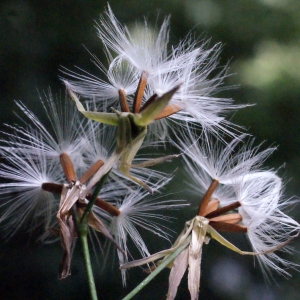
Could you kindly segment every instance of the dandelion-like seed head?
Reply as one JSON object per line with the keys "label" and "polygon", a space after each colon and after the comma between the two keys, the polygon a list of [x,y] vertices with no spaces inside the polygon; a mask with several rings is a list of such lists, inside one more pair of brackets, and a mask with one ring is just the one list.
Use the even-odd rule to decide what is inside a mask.
{"label": "dandelion-like seed head", "polygon": [[48,117],[42,121],[22,103],[18,101],[17,105],[24,116],[19,115],[24,125],[9,126],[12,133],[6,135],[8,139],[2,140],[3,144],[2,148],[5,147],[11,151],[18,151],[18,149],[23,149],[38,157],[42,151],[47,159],[59,161],[59,155],[66,152],[72,159],[78,169],[84,169],[85,165],[83,159],[82,153],[85,149],[86,143],[82,133],[85,129],[84,120],[80,120],[80,116],[74,107],[70,102],[62,102],[57,99],[55,99],[50,92],[43,101],[41,97],[41,102],[44,109],[44,113]]}
{"label": "dandelion-like seed head", "polygon": [[10,237],[21,229],[29,231],[33,231],[38,230],[43,233],[43,231],[47,230],[52,222],[58,207],[58,198],[42,189],[42,184],[48,182],[59,183],[62,179],[62,175],[60,170],[56,164],[49,163],[49,162],[42,151],[38,158],[29,152],[23,151],[9,151],[9,149],[2,150],[0,152],[5,159],[5,163],[0,164],[0,177],[8,182],[0,184],[0,192],[2,195],[0,206],[4,212],[0,218],[0,222],[5,225],[2,226],[6,236]]}
{"label": "dandelion-like seed head", "polygon": [[[299,234],[300,225],[283,211],[293,202],[284,197],[282,180],[273,169],[263,168],[263,164],[273,151],[274,146],[261,151],[262,144],[256,146],[253,138],[240,133],[242,129],[224,118],[226,114],[246,105],[234,105],[232,99],[218,97],[217,93],[225,88],[224,81],[228,75],[228,66],[219,67],[221,44],[210,46],[208,41],[195,40],[190,34],[176,45],[169,45],[169,17],[165,18],[159,30],[153,29],[146,20],[130,29],[118,22],[109,5],[96,26],[98,36],[103,45],[107,61],[106,65],[92,53],[92,60],[100,75],[93,75],[78,67],[79,73],[62,68],[62,72],[70,79],[62,79],[72,102],[55,100],[51,93],[40,101],[47,119],[39,118],[21,102],[16,103],[23,115],[21,125],[8,126],[12,133],[5,134],[5,139],[0,140],[0,155],[5,160],[0,165],[0,176],[6,182],[0,183],[0,208],[3,212],[0,217],[0,222],[7,237],[28,226],[29,230],[43,231],[42,240],[48,239],[50,231],[60,238],[63,254],[59,269],[59,278],[66,278],[70,273],[72,253],[76,237],[81,239],[90,283],[94,282],[91,277],[87,238],[88,233],[97,239],[90,239],[94,247],[101,244],[100,233],[116,247],[120,265],[123,284],[126,285],[126,268],[146,264],[154,273],[161,267],[171,267],[167,300],[173,300],[184,272],[188,268],[188,286],[192,299],[197,300],[199,294],[202,247],[212,239],[240,254],[256,256],[266,276],[273,269],[283,275],[288,275],[287,267],[298,268],[298,266],[279,256],[275,250],[290,252],[289,242]],[[198,210],[192,220],[186,222],[184,228],[170,249],[150,255],[144,233],[148,232],[169,241],[172,231],[167,227],[173,218],[168,212],[186,205],[184,201],[166,200],[170,195],[162,190],[174,175],[148,168],[179,157],[183,157],[189,185],[199,198]],[[222,232],[246,234],[252,247],[252,252],[242,251],[222,236]],[[157,147],[170,141],[182,153],[157,157]],[[142,149],[151,153],[151,159],[137,152]],[[139,261],[127,262],[135,256],[136,251],[142,257]],[[149,267],[149,263],[159,259],[158,264]],[[88,119],[80,118],[78,111]]]}
{"label": "dandelion-like seed head", "polygon": [[[116,110],[121,107],[122,111],[140,113],[152,97],[161,97],[176,87],[180,87],[172,96],[167,104],[148,124],[153,123],[149,128],[150,133],[157,138],[164,140],[168,135],[169,129],[173,131],[179,125],[181,129],[188,129],[190,122],[196,127],[202,128],[203,132],[211,132],[218,136],[221,132],[235,136],[238,129],[223,117],[227,112],[235,110],[244,106],[232,104],[232,99],[218,98],[214,95],[223,88],[223,82],[227,76],[227,67],[221,68],[218,73],[214,74],[218,64],[221,46],[218,44],[212,47],[208,47],[209,42],[195,42],[190,34],[175,46],[169,46],[169,18],[165,18],[158,33],[149,27],[145,20],[143,27],[140,23],[133,32],[119,22],[114,15],[109,5],[106,13],[102,15],[97,26],[98,35],[103,43],[109,66],[107,70],[100,61],[93,55],[93,60],[102,73],[105,73],[109,83],[105,83],[102,79],[85,72],[81,75],[73,71],[63,71],[73,80],[68,80],[68,89],[88,100],[92,99],[98,104],[98,108],[104,112],[109,112],[112,105]],[[124,96],[129,107],[124,109]]]}

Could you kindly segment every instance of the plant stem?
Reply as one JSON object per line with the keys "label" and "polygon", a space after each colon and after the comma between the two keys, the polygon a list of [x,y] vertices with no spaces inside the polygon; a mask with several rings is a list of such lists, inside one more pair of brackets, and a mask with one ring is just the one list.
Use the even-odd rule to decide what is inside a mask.
{"label": "plant stem", "polygon": [[134,296],[141,290],[156,276],[173,260],[189,245],[190,241],[191,238],[189,236],[184,243],[180,246],[171,254],[161,262],[157,268],[149,275],[133,290],[124,298],[121,300],[130,300]]}
{"label": "plant stem", "polygon": [[91,299],[92,300],[98,300],[96,288],[92,269],[89,251],[88,244],[87,236],[88,230],[87,217],[83,218],[85,219],[81,219],[81,221],[78,225],[78,231],[82,247],[82,250],[84,258],[84,262],[87,274],[88,281]]}
{"label": "plant stem", "polygon": [[81,242],[83,255],[84,257],[84,262],[87,274],[88,281],[91,298],[93,300],[98,300],[92,268],[91,263],[87,237],[88,233],[88,216],[92,208],[92,207],[96,200],[100,191],[108,176],[109,172],[109,170],[99,181],[96,185],[95,189],[91,197],[89,202],[86,207],[82,216],[78,222],[78,234]]}
{"label": "plant stem", "polygon": [[[100,192],[102,187],[106,180],[109,174],[110,170],[98,181],[98,182],[93,192],[91,198],[90,196],[89,202],[86,207],[82,216],[79,222],[81,224],[85,218],[87,219],[87,216],[90,211],[91,211],[92,207],[94,204]],[[87,220],[85,221],[87,224]]]}

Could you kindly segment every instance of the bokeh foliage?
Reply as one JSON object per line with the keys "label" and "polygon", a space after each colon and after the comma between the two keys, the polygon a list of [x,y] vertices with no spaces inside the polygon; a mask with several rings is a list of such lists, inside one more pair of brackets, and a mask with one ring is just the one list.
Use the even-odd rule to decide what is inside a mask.
{"label": "bokeh foliage", "polygon": [[[232,74],[225,85],[239,87],[222,92],[222,96],[234,98],[237,103],[256,103],[256,105],[241,110],[232,117],[232,121],[247,128],[250,133],[257,137],[257,143],[264,141],[266,146],[279,145],[278,150],[267,163],[274,168],[280,168],[279,173],[286,181],[286,196],[300,195],[300,70],[300,0],[170,0],[118,1],[109,1],[118,20],[130,27],[136,19],[142,22],[145,15],[150,23],[159,25],[165,15],[171,14],[171,42],[176,43],[192,30],[193,34],[200,39],[211,39],[211,45],[220,42],[224,45],[220,64],[225,66],[229,60]],[[85,47],[104,61],[103,53],[93,23],[106,6],[106,1],[93,1],[73,0],[69,1],[7,0],[0,3],[0,110],[1,122],[16,122],[14,100],[21,100],[38,114],[39,95],[50,88],[54,94],[59,93],[65,98],[65,91],[58,77],[61,65],[73,70],[75,65],[93,73],[97,72]],[[59,244],[43,246],[28,240],[25,235],[20,234],[10,241],[0,240],[0,299],[87,299],[88,293],[79,251],[75,255],[71,276],[64,281],[57,281],[57,270],[61,252]],[[275,277],[279,287],[273,281],[267,287],[257,265],[253,266],[252,258],[240,257],[211,242],[204,251],[201,288],[201,299],[214,300],[238,299],[245,300],[298,299],[300,294],[299,274],[292,271],[293,278],[287,279]],[[96,278],[100,299],[119,299],[132,289],[144,275],[140,269],[130,271],[128,288],[123,291],[119,274],[115,275],[116,263],[113,268],[107,267],[105,272],[96,271]],[[162,299],[167,292],[167,270],[152,285],[140,294],[140,299]],[[178,299],[188,299],[187,287],[183,284],[180,288]],[[300,222],[299,204],[290,213]],[[185,218],[181,215],[179,224],[174,224],[175,230],[179,231]],[[300,254],[295,254],[292,261],[300,263]],[[173,188],[183,199],[186,194]],[[95,265],[95,269],[101,269],[102,262],[100,257],[99,266]],[[300,244],[297,240],[292,246],[299,248]],[[246,248],[245,240],[238,245]]]}

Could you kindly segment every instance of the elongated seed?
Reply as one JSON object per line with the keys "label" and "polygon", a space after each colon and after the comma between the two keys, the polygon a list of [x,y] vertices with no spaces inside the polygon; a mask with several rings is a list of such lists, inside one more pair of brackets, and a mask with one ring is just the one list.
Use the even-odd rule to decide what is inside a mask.
{"label": "elongated seed", "polygon": [[145,72],[142,72],[138,85],[135,95],[134,101],[133,104],[133,113],[138,113],[140,109],[144,92],[146,86],[148,75],[148,73],[144,71]]}
{"label": "elongated seed", "polygon": [[66,178],[66,179],[69,183],[73,181],[76,181],[76,174],[74,168],[74,166],[69,155],[65,153],[61,153],[63,154],[60,154],[60,162],[62,166],[63,171]]}
{"label": "elongated seed", "polygon": [[236,224],[231,224],[223,222],[218,222],[210,221],[209,224],[211,226],[216,230],[218,231],[225,232],[245,233],[247,232],[247,227],[242,225]]}
{"label": "elongated seed", "polygon": [[205,215],[206,218],[210,219],[216,217],[233,210],[241,206],[241,203],[237,201],[233,203],[218,209]]}
{"label": "elongated seed", "polygon": [[98,171],[104,164],[105,163],[101,160],[99,160],[95,162],[82,176],[79,181],[83,184],[92,176],[94,175],[94,173]]}
{"label": "elongated seed", "polygon": [[217,187],[219,182],[215,179],[213,179],[211,183],[206,192],[202,198],[201,202],[200,203],[197,215],[200,216],[204,216],[206,209],[213,193]]}
{"label": "elongated seed", "polygon": [[130,112],[128,104],[126,97],[126,94],[124,90],[121,89],[118,91],[119,95],[119,100],[121,108],[121,111],[124,112]]}

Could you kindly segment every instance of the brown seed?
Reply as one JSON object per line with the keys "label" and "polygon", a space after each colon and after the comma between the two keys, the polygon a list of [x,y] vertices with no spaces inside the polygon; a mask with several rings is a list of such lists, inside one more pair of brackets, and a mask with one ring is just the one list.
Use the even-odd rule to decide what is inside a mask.
{"label": "brown seed", "polygon": [[124,112],[130,112],[128,104],[126,97],[126,94],[124,90],[121,89],[118,91],[119,95],[119,100],[121,108],[121,111]]}
{"label": "brown seed", "polygon": [[220,202],[216,199],[212,199],[208,204],[206,209],[205,211],[205,215],[203,216],[207,217],[205,216],[212,212],[218,209],[219,203]]}
{"label": "brown seed", "polygon": [[133,104],[133,113],[138,113],[140,109],[144,92],[146,86],[148,75],[148,73],[144,71],[143,71],[140,78],[137,89],[135,95],[134,101]]}
{"label": "brown seed", "polygon": [[76,181],[76,174],[74,168],[74,166],[71,160],[71,159],[68,154],[64,153],[63,153],[61,154],[60,155],[60,162],[62,166],[63,171],[66,178],[66,179],[69,183],[73,181]]}
{"label": "brown seed", "polygon": [[211,199],[213,193],[217,187],[219,182],[215,179],[213,179],[211,183],[206,192],[202,198],[201,202],[200,203],[197,215],[200,216],[204,216],[209,202]]}
{"label": "brown seed", "polygon": [[237,213],[235,214],[228,214],[220,216],[213,218],[210,219],[210,221],[221,222],[229,223],[231,224],[235,224],[241,221],[242,219],[241,215]]}
{"label": "brown seed", "polygon": [[210,219],[224,214],[235,209],[236,209],[241,206],[240,202],[237,201],[233,203],[226,206],[220,208],[204,216],[207,218]]}
{"label": "brown seed", "polygon": [[210,221],[209,224],[211,226],[216,230],[218,231],[225,232],[245,233],[247,232],[247,227],[242,225],[236,224],[231,224],[223,222],[218,222]]}
{"label": "brown seed", "polygon": [[99,170],[97,169],[100,169],[104,164],[105,163],[101,160],[99,160],[95,162],[82,176],[79,181],[83,184],[92,176],[95,175],[93,174]]}
{"label": "brown seed", "polygon": [[[96,200],[94,204],[95,205],[100,208],[106,211],[112,215],[114,216],[118,216],[120,213],[119,209],[114,206],[111,204],[99,198],[96,198]],[[91,196],[91,194],[90,194],[86,196],[86,199],[89,200]]]}

